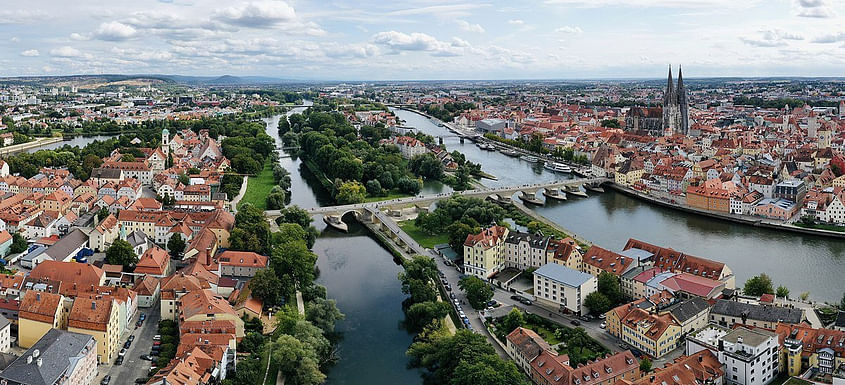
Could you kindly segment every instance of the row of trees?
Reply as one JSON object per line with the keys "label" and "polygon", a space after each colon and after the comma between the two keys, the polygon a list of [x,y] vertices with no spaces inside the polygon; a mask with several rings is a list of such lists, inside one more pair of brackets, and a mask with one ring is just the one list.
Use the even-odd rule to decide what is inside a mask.
{"label": "row of trees", "polygon": [[450,122],[463,111],[474,109],[476,107],[474,103],[466,102],[448,102],[440,106],[433,104],[421,105],[420,110],[444,122]]}
{"label": "row of trees", "polygon": [[463,251],[462,245],[468,235],[478,233],[482,227],[503,221],[506,212],[499,206],[481,199],[457,195],[440,201],[436,210],[430,213],[422,212],[415,220],[415,225],[424,232],[433,235],[440,234],[445,231],[449,236],[449,244],[456,252],[462,255]]}

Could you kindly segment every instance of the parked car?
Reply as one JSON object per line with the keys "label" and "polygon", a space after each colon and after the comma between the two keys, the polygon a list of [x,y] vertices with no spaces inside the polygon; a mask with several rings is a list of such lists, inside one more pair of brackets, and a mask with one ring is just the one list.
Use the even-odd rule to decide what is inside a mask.
{"label": "parked car", "polygon": [[152,350],[149,354],[149,356],[154,358],[159,356],[160,354],[159,350]]}
{"label": "parked car", "polygon": [[118,357],[115,362],[115,365],[122,365],[123,361],[123,356],[118,356]]}
{"label": "parked car", "polygon": [[162,336],[157,334],[153,337],[153,341],[160,341],[161,337]]}
{"label": "parked car", "polygon": [[533,302],[530,300],[525,298],[521,298],[520,302],[525,305],[532,305]]}
{"label": "parked car", "polygon": [[521,296],[517,295],[513,295],[509,298],[516,301],[520,301],[520,303],[523,298]]}
{"label": "parked car", "polygon": [[580,326],[580,322],[578,320],[574,320],[574,319],[570,321],[571,324],[575,326]]}
{"label": "parked car", "polygon": [[601,319],[606,319],[606,314],[603,313],[599,315],[598,318]]}
{"label": "parked car", "polygon": [[127,352],[126,348],[122,348],[119,352],[119,357],[121,357],[125,356],[126,352]]}
{"label": "parked car", "polygon": [[461,310],[459,310],[459,315],[462,319],[467,318],[465,313]]}
{"label": "parked car", "polygon": [[111,379],[110,375],[105,375],[107,376],[104,376],[100,383],[102,385],[107,385],[110,383],[110,379]]}
{"label": "parked car", "polygon": [[157,346],[161,345],[161,341],[157,341],[159,340],[153,342],[153,346]]}
{"label": "parked car", "polygon": [[636,349],[631,349],[631,353],[636,357],[638,358],[642,356],[643,354],[642,352]]}
{"label": "parked car", "polygon": [[496,300],[492,300],[487,303],[488,308],[489,307],[495,307],[499,304],[498,303]]}
{"label": "parked car", "polygon": [[606,322],[603,321],[602,323],[601,321],[600,328],[605,329],[606,327]]}
{"label": "parked car", "polygon": [[146,315],[145,313],[141,313],[139,317],[139,319],[143,321],[144,319],[145,321]]}
{"label": "parked car", "polygon": [[447,285],[446,284],[445,289],[450,292],[452,291],[452,290],[451,286]]}
{"label": "parked car", "polygon": [[132,341],[128,340],[123,344],[125,345],[123,345],[125,349],[128,349],[131,345]]}
{"label": "parked car", "polygon": [[141,355],[140,358],[142,360],[148,361],[152,361],[153,359],[153,357],[149,355]]}
{"label": "parked car", "polygon": [[147,384],[145,383],[149,382],[149,378],[136,378],[135,383],[138,384]]}
{"label": "parked car", "polygon": [[455,299],[456,299],[456,297],[455,293],[451,293],[449,294],[450,298]]}
{"label": "parked car", "polygon": [[128,339],[128,341],[133,342],[135,338],[135,335],[130,335]]}

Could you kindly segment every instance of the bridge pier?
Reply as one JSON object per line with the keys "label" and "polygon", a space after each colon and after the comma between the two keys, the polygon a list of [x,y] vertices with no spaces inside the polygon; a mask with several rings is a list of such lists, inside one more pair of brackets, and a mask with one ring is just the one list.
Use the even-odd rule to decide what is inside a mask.
{"label": "bridge pier", "polygon": [[520,195],[519,196],[522,201],[526,203],[529,203],[534,205],[543,206],[544,202],[536,197],[536,191],[528,191],[522,190],[524,191],[520,191]]}
{"label": "bridge pier", "polygon": [[348,225],[342,221],[341,216],[335,215],[327,215],[329,214],[323,216],[323,221],[328,225],[336,229],[346,232],[348,232]]}
{"label": "bridge pier", "polygon": [[556,188],[546,188],[544,189],[543,190],[543,195],[549,199],[559,200],[563,201],[567,200],[566,195]]}
{"label": "bridge pier", "polygon": [[572,196],[585,198],[589,196],[585,193],[586,192],[581,191],[580,186],[582,185],[570,185],[566,187],[565,191],[567,195],[572,195]]}

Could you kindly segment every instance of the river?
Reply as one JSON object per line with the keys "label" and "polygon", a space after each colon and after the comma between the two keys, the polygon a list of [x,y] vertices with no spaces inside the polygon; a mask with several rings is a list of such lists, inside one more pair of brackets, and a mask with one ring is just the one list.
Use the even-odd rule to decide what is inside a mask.
{"label": "river", "polygon": [[[763,272],[772,277],[775,285],[783,285],[789,288],[794,298],[803,292],[810,292],[810,297],[819,301],[838,302],[845,290],[845,242],[837,239],[804,235],[731,223],[656,206],[607,189],[605,193],[585,199],[571,199],[565,202],[550,202],[546,206],[535,208],[537,212],[581,236],[611,250],[621,251],[628,238],[636,238],[654,244],[673,248],[690,254],[724,262],[733,270],[739,287],[746,279]],[[471,141],[461,144],[458,138],[443,138],[447,148],[463,152],[469,160],[481,163],[483,170],[500,178],[496,181],[481,181],[487,186],[516,185],[556,179],[554,174],[533,164],[505,156],[497,152],[479,150]],[[451,132],[434,124],[427,117],[405,110],[393,109],[397,116],[406,121],[406,125],[434,136],[449,136]]]}
{"label": "river", "polygon": [[[317,282],[327,288],[328,297],[335,299],[339,308],[346,316],[345,320],[337,322],[337,330],[344,335],[338,346],[339,361],[328,370],[327,385],[415,385],[423,383],[419,371],[407,368],[406,350],[413,340],[413,335],[402,328],[400,323],[405,318],[400,305],[405,298],[398,277],[401,267],[393,261],[393,257],[369,232],[366,228],[354,221],[349,221],[349,233],[341,233],[326,226],[319,216],[315,216],[314,225],[321,231],[313,249],[318,256],[317,266],[320,272]],[[307,208],[333,204],[331,196],[322,187],[300,160],[288,157],[280,160],[281,164],[292,173],[291,203]],[[268,134],[282,144],[276,129],[280,116],[265,119]],[[427,183],[425,189],[428,193],[448,191],[448,186]],[[303,108],[297,108],[289,113],[301,112]]]}

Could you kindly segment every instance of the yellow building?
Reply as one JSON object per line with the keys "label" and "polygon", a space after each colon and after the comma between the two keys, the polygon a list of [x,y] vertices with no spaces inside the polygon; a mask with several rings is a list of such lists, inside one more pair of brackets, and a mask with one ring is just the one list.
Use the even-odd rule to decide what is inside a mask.
{"label": "yellow building", "polygon": [[681,328],[670,315],[654,315],[640,309],[636,309],[631,312],[620,322],[621,328],[621,339],[630,345],[655,358],[659,358],[678,347],[681,342]]}
{"label": "yellow building", "polygon": [[505,249],[504,241],[510,231],[506,228],[501,226],[493,226],[483,230],[478,234],[469,234],[464,243],[464,272],[469,275],[473,275],[486,280],[503,269],[505,262]]}
{"label": "yellow building", "polygon": [[845,363],[845,331],[821,328],[813,328],[804,323],[794,324],[778,322],[775,330],[783,344],[780,354],[780,370],[785,372],[791,376],[797,376],[812,368],[823,374],[829,374],[834,372]]}
{"label": "yellow building", "polygon": [[120,346],[119,310],[113,300],[99,297],[91,298],[78,297],[74,302],[68,318],[68,331],[78,333],[90,335],[97,341],[98,363],[108,363],[116,359]]}
{"label": "yellow building", "polygon": [[223,298],[210,290],[196,290],[185,294],[178,300],[179,322],[198,321],[219,321],[223,320],[232,321],[235,325],[235,336],[240,340],[244,335],[244,323],[232,306]]}
{"label": "yellow building", "polygon": [[50,329],[59,329],[64,327],[65,315],[64,296],[57,294],[28,290],[24,296],[20,304],[18,334],[18,345],[23,348],[29,348],[44,336]]}
{"label": "yellow building", "polygon": [[615,173],[615,183],[622,186],[628,187],[640,180],[645,171],[643,165],[643,161],[636,161],[629,159],[624,162]]}

